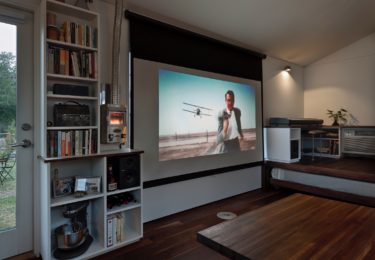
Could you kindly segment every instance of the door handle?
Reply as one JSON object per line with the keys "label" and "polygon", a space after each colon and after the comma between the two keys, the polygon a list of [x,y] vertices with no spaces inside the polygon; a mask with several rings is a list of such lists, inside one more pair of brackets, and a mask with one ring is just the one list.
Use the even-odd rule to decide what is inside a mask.
{"label": "door handle", "polygon": [[32,143],[31,142],[31,141],[27,139],[23,139],[25,140],[22,140],[22,142],[17,144],[16,142],[16,144],[12,144],[11,147],[15,148],[16,147],[21,147],[25,148],[30,147]]}

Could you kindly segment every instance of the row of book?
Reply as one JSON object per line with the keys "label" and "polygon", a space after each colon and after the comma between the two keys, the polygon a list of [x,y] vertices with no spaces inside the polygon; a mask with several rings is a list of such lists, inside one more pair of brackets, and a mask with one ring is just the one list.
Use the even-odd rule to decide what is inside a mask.
{"label": "row of book", "polygon": [[97,48],[98,36],[98,32],[97,28],[94,28],[88,25],[84,25],[75,23],[76,22],[65,21],[62,25],[60,31],[60,41],[64,41],[64,42],[76,44],[89,47],[96,48]]}
{"label": "row of book", "polygon": [[47,133],[47,157],[58,157],[75,156],[88,155],[97,153],[97,129],[87,129],[85,130],[72,130],[68,131],[56,130],[49,130]]}
{"label": "row of book", "polygon": [[49,46],[48,50],[47,65],[47,71],[48,73],[80,77],[93,78],[97,78],[97,52],[79,51],[74,51],[66,49],[53,46]]}
{"label": "row of book", "polygon": [[113,246],[120,242],[124,241],[125,239],[125,234],[124,227],[125,223],[124,216],[120,213],[116,214],[110,215],[107,218],[107,246]]}

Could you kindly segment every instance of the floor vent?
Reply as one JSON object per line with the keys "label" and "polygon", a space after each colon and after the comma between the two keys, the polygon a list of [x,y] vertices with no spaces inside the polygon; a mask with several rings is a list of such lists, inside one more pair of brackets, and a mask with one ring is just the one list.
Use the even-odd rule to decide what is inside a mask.
{"label": "floor vent", "polygon": [[234,213],[230,212],[219,212],[218,214],[217,212],[217,217],[224,220],[229,220],[234,218],[238,216]]}

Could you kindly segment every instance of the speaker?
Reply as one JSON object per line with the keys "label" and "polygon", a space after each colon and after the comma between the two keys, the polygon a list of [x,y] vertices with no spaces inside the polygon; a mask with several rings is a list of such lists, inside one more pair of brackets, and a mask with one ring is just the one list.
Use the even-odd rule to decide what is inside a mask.
{"label": "speaker", "polygon": [[133,187],[136,187],[140,185],[140,158],[137,154],[132,156],[121,157],[117,157],[118,161],[116,162],[117,166],[115,170],[115,178],[117,179],[118,183],[118,188],[121,189],[125,189]]}

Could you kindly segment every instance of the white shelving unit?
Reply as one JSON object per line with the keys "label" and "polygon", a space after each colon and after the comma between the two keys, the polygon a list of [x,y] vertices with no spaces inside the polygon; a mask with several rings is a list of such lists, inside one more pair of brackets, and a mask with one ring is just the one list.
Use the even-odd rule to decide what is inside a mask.
{"label": "white shelving unit", "polygon": [[[142,151],[126,149],[119,153],[105,153],[87,156],[66,158],[40,158],[44,161],[42,170],[41,197],[41,220],[43,224],[41,227],[41,252],[43,259],[54,259],[54,253],[57,248],[56,242],[55,229],[59,226],[67,223],[71,220],[63,217],[63,212],[66,206],[75,203],[81,203],[86,202],[90,205],[87,208],[87,219],[89,234],[93,237],[93,241],[88,250],[83,254],[73,259],[86,259],[137,241],[143,237],[142,210],[142,189],[141,180],[139,185],[129,188],[108,192],[106,188],[107,186],[107,164],[109,158],[124,158],[130,156],[140,156]],[[99,193],[88,194],[81,197],[77,197],[73,194],[55,198],[52,184],[56,170],[60,179],[71,177],[101,177],[101,188]],[[107,242],[108,240],[107,219],[117,214],[121,214],[124,221],[123,229],[124,239],[112,245],[108,246]],[[108,208],[108,198],[126,193],[131,194],[135,199],[125,204]]]}
{"label": "white shelving unit", "polygon": [[312,156],[332,158],[341,158],[341,145],[340,136],[341,128],[332,126],[323,126],[318,129],[320,132],[317,134],[312,135],[309,129],[302,128],[302,155],[307,156]]}
{"label": "white shelving unit", "polygon": [[[41,108],[41,123],[42,137],[40,143],[40,176],[39,191],[40,199],[40,217],[41,221],[39,233],[40,241],[40,252],[44,260],[54,259],[54,253],[57,248],[55,229],[61,225],[69,223],[70,219],[64,217],[62,213],[71,203],[88,203],[87,210],[87,227],[93,241],[85,252],[73,259],[86,259],[106,252],[139,240],[143,236],[142,215],[142,182],[126,189],[107,192],[107,163],[109,158],[122,158],[132,156],[141,156],[142,151],[125,149],[100,153],[100,118],[99,114],[100,52],[99,32],[100,18],[98,13],[87,10],[68,4],[53,0],[41,0],[40,16],[41,44],[43,50],[41,57],[43,61],[41,75],[42,88],[40,100]],[[67,132],[71,135],[81,131],[89,131],[91,137],[95,139],[96,151],[89,154],[78,155],[74,153],[57,156],[54,149],[55,142],[54,133],[59,132]],[[93,31],[96,30],[96,43],[90,42],[87,46],[66,41],[66,38],[51,39],[47,37],[47,13],[52,14],[56,17],[56,27],[60,30],[65,22],[83,25]],[[83,77],[75,75],[71,68],[55,72],[55,67],[51,70],[51,49],[62,49],[68,53],[65,57],[72,59],[71,52],[88,53],[90,57],[95,57],[96,69],[94,74],[80,73]],[[73,101],[89,106],[90,114],[90,124],[86,126],[59,126],[55,125],[53,112],[55,104]],[[79,177],[97,177],[101,179],[100,192],[92,193],[78,197],[67,188],[66,194],[55,195],[53,188],[53,182],[55,178],[64,179]],[[123,231],[123,240],[111,246],[107,245],[108,236],[107,227],[107,219],[114,214],[121,214],[124,220]],[[59,84],[75,86],[86,86],[88,90],[88,95],[60,94],[54,93],[53,88],[54,84]],[[127,204],[107,210],[107,202],[109,197],[119,195],[123,193],[131,193],[135,199]],[[141,175],[140,167],[137,174]],[[91,135],[95,130],[97,135]]]}

